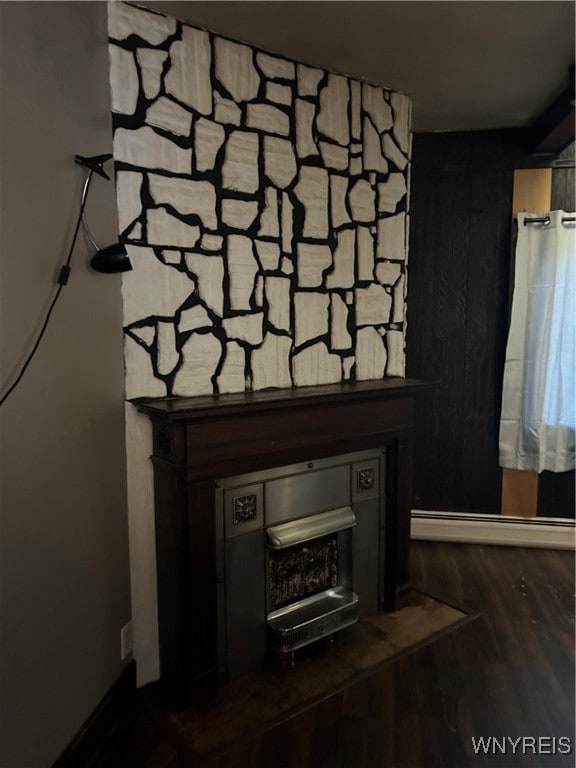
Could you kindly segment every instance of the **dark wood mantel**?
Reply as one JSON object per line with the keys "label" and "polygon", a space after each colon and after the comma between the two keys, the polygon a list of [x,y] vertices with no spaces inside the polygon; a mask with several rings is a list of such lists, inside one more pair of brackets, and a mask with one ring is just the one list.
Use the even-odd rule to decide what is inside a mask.
{"label": "dark wood mantel", "polygon": [[428,385],[416,380],[395,378],[375,381],[214,396],[139,400],[134,404],[152,419],[157,552],[161,682],[170,703],[187,704],[194,689],[202,682],[217,679],[216,623],[217,619],[216,590],[215,484],[218,478],[375,447],[386,448],[386,533],[384,609],[393,609],[396,593],[408,584],[412,461],[412,435],[416,422],[416,397]]}

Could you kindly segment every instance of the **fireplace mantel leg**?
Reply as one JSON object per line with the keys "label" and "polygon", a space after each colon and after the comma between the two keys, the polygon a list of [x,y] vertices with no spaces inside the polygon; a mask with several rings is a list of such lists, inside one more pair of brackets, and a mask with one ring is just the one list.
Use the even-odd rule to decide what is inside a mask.
{"label": "fireplace mantel leg", "polygon": [[159,692],[163,701],[175,707],[186,707],[190,702],[192,692],[215,688],[217,683],[217,580],[214,501],[215,480],[187,482],[181,469],[164,461],[155,463],[156,537],[158,581],[159,633],[161,677]]}
{"label": "fireplace mantel leg", "polygon": [[412,459],[412,440],[408,438],[401,438],[393,441],[388,445],[387,476],[386,490],[387,498],[386,529],[384,546],[387,565],[385,569],[384,610],[394,610],[397,594],[408,587],[410,576],[410,542]]}

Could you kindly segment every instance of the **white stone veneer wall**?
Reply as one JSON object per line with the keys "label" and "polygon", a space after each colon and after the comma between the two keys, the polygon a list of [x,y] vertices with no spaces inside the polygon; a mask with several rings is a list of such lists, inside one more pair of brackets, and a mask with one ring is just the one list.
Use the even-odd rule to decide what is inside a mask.
{"label": "white stone veneer wall", "polygon": [[121,238],[128,244],[134,270],[123,277],[127,397],[209,394],[403,376],[410,140],[410,102],[406,96],[254,49],[152,12],[115,2],[109,4],[109,21],[114,150]]}

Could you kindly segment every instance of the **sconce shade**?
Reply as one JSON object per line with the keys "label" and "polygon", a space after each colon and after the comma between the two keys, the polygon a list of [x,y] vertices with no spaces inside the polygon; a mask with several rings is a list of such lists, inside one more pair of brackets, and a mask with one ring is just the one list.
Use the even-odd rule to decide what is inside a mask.
{"label": "sconce shade", "polygon": [[131,270],[132,266],[125,246],[121,243],[115,243],[96,252],[92,258],[90,264],[91,268],[102,273],[117,273]]}

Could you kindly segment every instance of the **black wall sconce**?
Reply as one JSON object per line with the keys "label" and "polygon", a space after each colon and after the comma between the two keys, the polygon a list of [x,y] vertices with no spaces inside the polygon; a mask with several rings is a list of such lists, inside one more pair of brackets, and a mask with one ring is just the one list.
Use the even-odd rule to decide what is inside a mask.
{"label": "black wall sconce", "polygon": [[111,153],[92,157],[75,156],[75,162],[89,169],[82,193],[80,219],[85,233],[95,252],[90,261],[90,265],[93,270],[103,273],[117,273],[131,270],[132,266],[125,245],[119,242],[103,248],[96,243],[88,227],[85,216],[85,206],[92,175],[96,173],[106,179],[110,178],[103,168],[103,164],[112,157]]}
{"label": "black wall sconce", "polygon": [[121,243],[116,243],[98,250],[91,259],[90,265],[93,270],[103,273],[117,273],[131,270],[132,266],[125,246]]}

